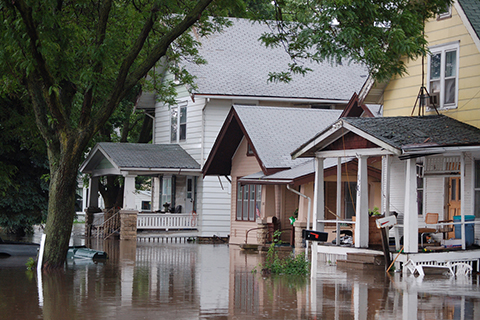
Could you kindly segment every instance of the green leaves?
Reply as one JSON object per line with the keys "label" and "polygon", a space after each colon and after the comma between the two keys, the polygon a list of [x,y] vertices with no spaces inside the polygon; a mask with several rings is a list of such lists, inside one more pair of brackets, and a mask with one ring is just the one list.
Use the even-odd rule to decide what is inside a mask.
{"label": "green leaves", "polygon": [[423,22],[427,19],[431,18],[452,1],[448,0],[417,1],[403,0],[398,1],[376,0],[313,0],[284,0],[275,2],[277,12],[281,12],[281,20],[267,22],[272,26],[272,33],[263,35],[261,39],[268,46],[283,45],[295,62],[289,68],[288,72],[273,74],[271,78],[280,81],[289,81],[290,77],[287,73],[298,73],[298,62],[302,59],[310,59],[316,61],[328,60],[334,62],[353,60],[364,63],[369,69],[371,74],[378,80],[386,80],[393,76],[406,74],[406,69],[401,57],[416,58],[426,53],[425,46],[427,42],[423,34]]}

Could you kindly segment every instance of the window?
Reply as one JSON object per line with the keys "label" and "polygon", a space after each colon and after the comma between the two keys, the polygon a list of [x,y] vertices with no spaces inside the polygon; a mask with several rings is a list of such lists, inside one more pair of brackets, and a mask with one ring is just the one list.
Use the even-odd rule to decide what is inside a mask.
{"label": "window", "polygon": [[437,99],[436,104],[437,108],[444,109],[456,108],[457,104],[458,86],[458,75],[459,47],[458,42],[445,45],[432,47],[430,48],[431,54],[429,57],[428,80],[429,92],[431,96],[436,96]]}
{"label": "window", "polygon": [[416,170],[416,181],[417,201],[417,214],[419,215],[423,215],[424,192],[424,179],[423,172],[424,166],[423,168],[423,163],[417,163]]}
{"label": "window", "polygon": [[236,220],[245,221],[255,221],[257,216],[260,216],[261,200],[261,185],[243,185],[243,186],[238,183],[237,186],[237,199]]}
{"label": "window", "polygon": [[253,149],[250,143],[248,143],[247,146],[247,156],[253,156],[254,154]]}
{"label": "window", "polygon": [[141,205],[142,209],[142,211],[150,211],[151,209],[151,202],[149,201],[142,201]]}
{"label": "window", "polygon": [[437,18],[437,20],[441,20],[449,18],[453,17],[452,16],[452,14],[451,5],[447,5],[445,9],[445,10],[442,11],[438,13]]}
{"label": "window", "polygon": [[174,107],[171,107],[171,143],[177,143],[181,141],[186,141],[186,132],[187,110],[187,101],[182,105],[178,105]]}
{"label": "window", "polygon": [[474,164],[475,170],[474,193],[475,193],[474,198],[475,196],[475,204],[474,211],[475,217],[480,218],[480,160],[475,160],[475,166]]}
{"label": "window", "polygon": [[[173,176],[163,176],[161,182],[161,203],[160,203],[163,208],[160,209],[167,211],[175,207],[175,177]],[[168,204],[168,206],[165,205]]]}
{"label": "window", "polygon": [[344,185],[345,195],[344,200],[345,198],[345,219],[351,220],[354,215],[355,217],[356,213],[357,189],[357,183],[355,182],[345,182]]}

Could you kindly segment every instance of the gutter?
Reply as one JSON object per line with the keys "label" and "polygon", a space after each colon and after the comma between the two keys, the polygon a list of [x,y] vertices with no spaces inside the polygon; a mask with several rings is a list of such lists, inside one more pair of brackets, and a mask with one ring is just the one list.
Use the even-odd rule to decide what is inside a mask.
{"label": "gutter", "polygon": [[202,94],[194,94],[194,95],[209,99],[211,98],[222,99],[242,100],[253,101],[280,101],[289,102],[312,103],[317,103],[338,104],[347,104],[350,100],[321,99],[309,98],[293,98],[271,97],[260,97],[250,96],[228,95]]}

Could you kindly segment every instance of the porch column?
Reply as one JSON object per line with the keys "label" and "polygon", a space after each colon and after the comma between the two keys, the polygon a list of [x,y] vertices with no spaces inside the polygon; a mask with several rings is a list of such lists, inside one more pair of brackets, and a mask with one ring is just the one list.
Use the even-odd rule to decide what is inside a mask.
{"label": "porch column", "polygon": [[98,201],[99,198],[98,193],[99,190],[98,185],[99,181],[99,177],[91,177],[89,180],[89,192],[88,203],[88,207],[97,207],[99,206]]}
{"label": "porch column", "polygon": [[[324,222],[319,223],[316,221],[325,219],[324,204],[324,158],[315,157],[315,169],[314,192],[314,199],[312,220],[313,230],[324,231]],[[312,245],[311,264],[311,275],[312,279],[316,279],[317,274],[318,254],[318,242],[314,240]]]}
{"label": "porch column", "polygon": [[[340,218],[341,216],[341,190],[342,168],[342,164],[341,162],[342,158],[337,158],[337,172],[336,193],[336,212],[337,218],[336,216],[337,223]],[[338,222],[336,225],[336,245],[340,247],[340,225]]]}
{"label": "porch column", "polygon": [[386,155],[382,157],[382,171],[381,182],[382,188],[381,192],[382,196],[381,201],[381,213],[385,213],[385,217],[390,215],[390,156]]}
{"label": "porch column", "polygon": [[404,215],[404,253],[418,253],[418,217],[417,208],[416,185],[416,159],[408,159],[406,166],[405,192]]}
{"label": "porch column", "polygon": [[369,227],[368,204],[368,185],[367,162],[368,157],[364,156],[358,156],[357,190],[356,214],[355,235],[355,247],[359,248],[364,246],[364,248],[368,247],[369,235]]}
{"label": "porch column", "polygon": [[123,199],[124,197],[123,205],[123,209],[135,209],[135,194],[134,196],[135,188],[135,181],[136,175],[133,175],[128,174],[124,175],[125,179],[124,180],[124,192]]}
{"label": "porch column", "polygon": [[324,231],[324,223],[322,222],[319,223],[316,221],[325,219],[324,200],[324,158],[316,158],[315,163],[315,176],[314,197],[314,201],[313,222],[312,220],[313,225],[313,229],[319,231]]}
{"label": "porch column", "polygon": [[465,199],[466,191],[468,190],[466,185],[465,172],[465,154],[463,151],[460,156],[461,165],[460,168],[459,194],[461,198],[460,200],[461,214],[461,223],[462,221],[461,229],[462,249],[465,250],[466,248],[466,233],[465,216],[466,206]]}

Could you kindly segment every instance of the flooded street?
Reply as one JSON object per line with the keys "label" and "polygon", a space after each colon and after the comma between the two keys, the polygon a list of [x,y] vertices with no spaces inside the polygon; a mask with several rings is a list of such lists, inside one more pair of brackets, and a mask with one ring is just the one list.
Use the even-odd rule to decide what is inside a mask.
{"label": "flooded street", "polygon": [[480,319],[480,289],[478,276],[457,279],[442,275],[428,275],[422,279],[411,276],[403,277],[399,272],[389,276],[381,272],[359,271],[345,271],[333,266],[323,266],[315,279],[290,277],[263,277],[250,271],[263,260],[264,254],[246,253],[233,246],[222,244],[199,244],[151,243],[111,240],[92,244],[93,248],[106,251],[110,257],[107,261],[96,263],[84,260],[69,262],[64,272],[46,275],[39,279],[36,272],[27,271],[24,266],[10,267],[0,266],[0,319],[274,319]]}

